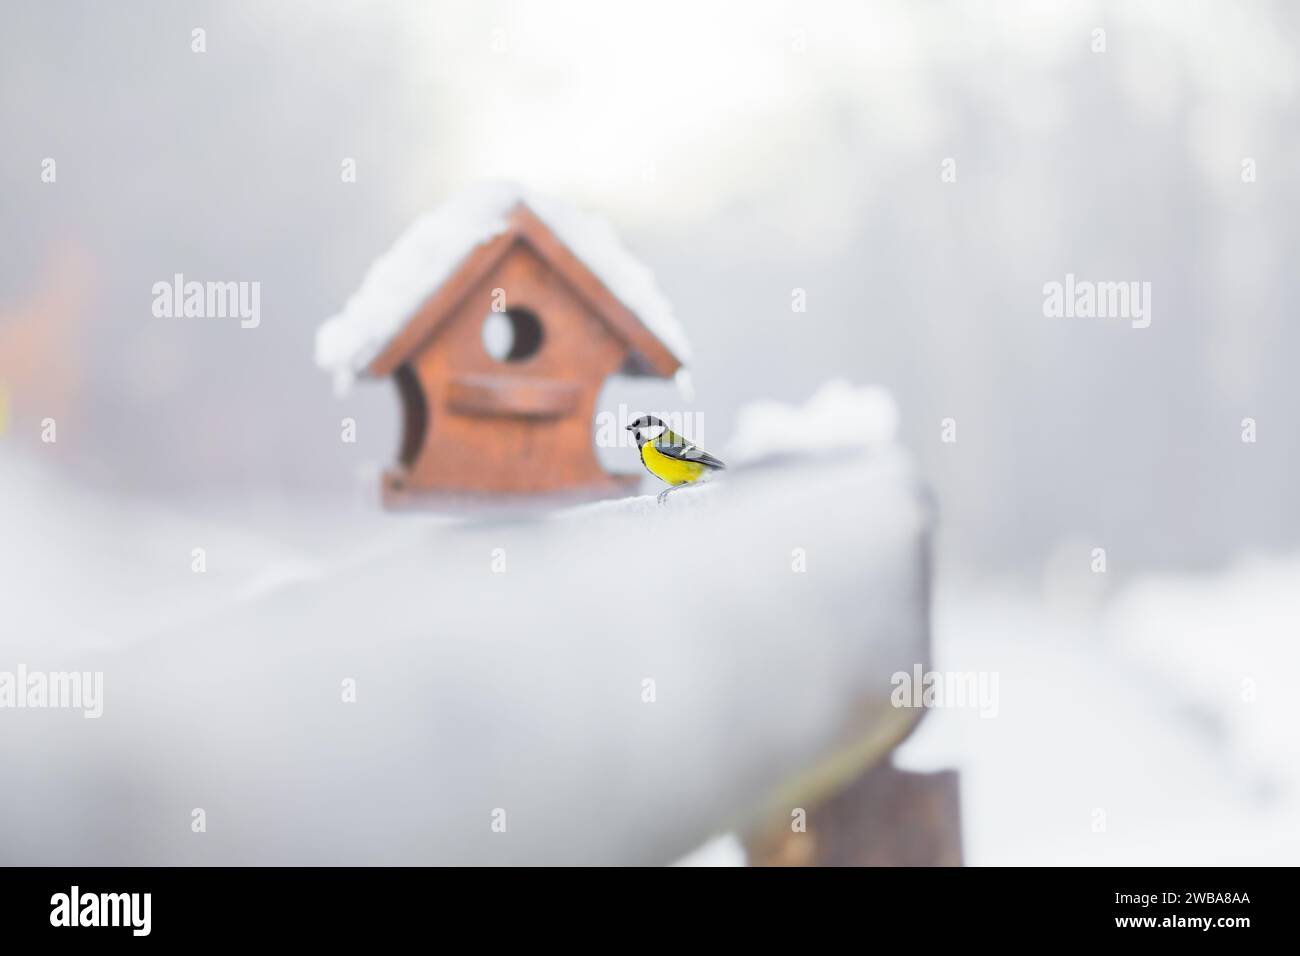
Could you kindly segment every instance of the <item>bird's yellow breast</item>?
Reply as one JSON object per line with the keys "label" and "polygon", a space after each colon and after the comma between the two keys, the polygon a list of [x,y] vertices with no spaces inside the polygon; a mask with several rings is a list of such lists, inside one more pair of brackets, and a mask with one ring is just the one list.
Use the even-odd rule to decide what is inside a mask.
{"label": "bird's yellow breast", "polygon": [[641,457],[647,469],[657,477],[671,485],[679,485],[697,480],[706,469],[700,463],[683,461],[661,454],[655,447],[653,442],[648,441],[641,447]]}

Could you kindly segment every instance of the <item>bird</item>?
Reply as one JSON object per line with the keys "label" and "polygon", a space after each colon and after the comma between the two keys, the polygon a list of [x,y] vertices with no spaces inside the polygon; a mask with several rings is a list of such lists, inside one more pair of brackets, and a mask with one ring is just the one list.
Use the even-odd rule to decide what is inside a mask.
{"label": "bird", "polygon": [[670,485],[658,495],[657,501],[662,504],[669,493],[679,487],[696,482],[708,474],[726,469],[723,462],[669,429],[661,419],[650,415],[643,415],[627,426],[627,430],[633,432],[643,464],[650,473]]}

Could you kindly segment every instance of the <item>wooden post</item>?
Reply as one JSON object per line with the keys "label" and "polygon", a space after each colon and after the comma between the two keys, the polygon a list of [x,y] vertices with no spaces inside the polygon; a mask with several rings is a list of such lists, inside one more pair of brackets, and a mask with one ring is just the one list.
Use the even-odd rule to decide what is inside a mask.
{"label": "wooden post", "polygon": [[960,866],[962,861],[957,772],[917,773],[897,769],[887,762],[869,771],[823,803],[807,808],[806,832],[796,832],[788,821],[745,840],[751,866]]}

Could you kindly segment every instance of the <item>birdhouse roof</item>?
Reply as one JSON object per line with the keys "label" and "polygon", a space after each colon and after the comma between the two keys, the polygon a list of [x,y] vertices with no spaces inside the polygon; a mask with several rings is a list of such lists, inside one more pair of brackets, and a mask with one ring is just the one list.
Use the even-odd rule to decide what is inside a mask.
{"label": "birdhouse roof", "polygon": [[316,364],[334,374],[337,382],[345,388],[357,374],[387,374],[410,354],[516,241],[526,241],[630,347],[629,374],[672,375],[689,359],[690,345],[668,302],[656,286],[651,271],[625,249],[606,220],[506,183],[470,188],[415,221],[386,253],[372,263],[359,289],[348,300],[343,310],[323,323],[316,332]]}

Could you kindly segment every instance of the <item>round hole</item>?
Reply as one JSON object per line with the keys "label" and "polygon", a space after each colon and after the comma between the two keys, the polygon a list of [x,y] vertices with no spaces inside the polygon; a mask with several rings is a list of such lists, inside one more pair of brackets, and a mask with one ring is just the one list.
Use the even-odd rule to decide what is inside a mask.
{"label": "round hole", "polygon": [[492,312],[485,318],[482,328],[482,342],[488,354],[497,361],[516,362],[530,358],[540,350],[543,337],[542,326],[536,314],[526,309],[511,309],[505,312]]}

